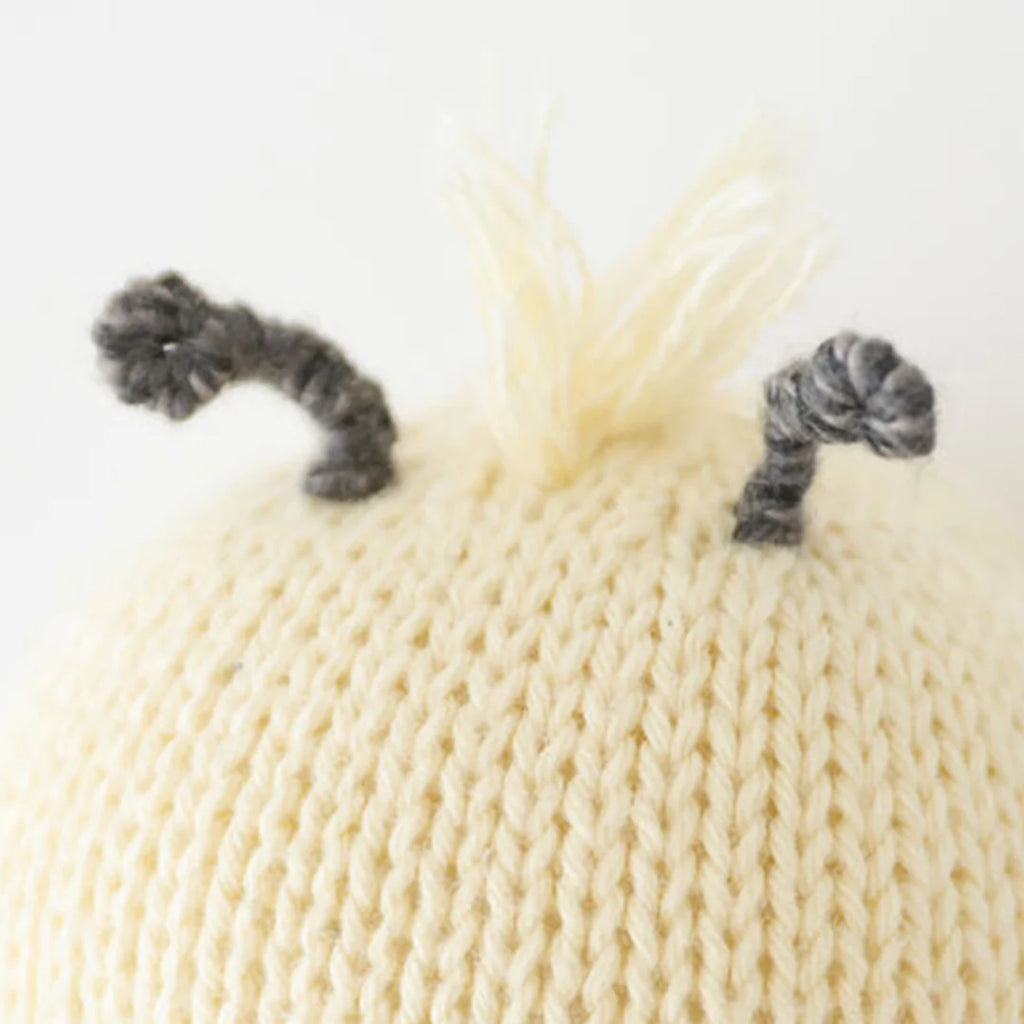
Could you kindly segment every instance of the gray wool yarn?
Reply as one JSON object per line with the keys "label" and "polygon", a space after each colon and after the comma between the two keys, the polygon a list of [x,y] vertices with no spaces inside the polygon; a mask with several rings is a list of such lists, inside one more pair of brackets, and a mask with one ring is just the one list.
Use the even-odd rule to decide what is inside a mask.
{"label": "gray wool yarn", "polygon": [[823,343],[810,359],[793,363],[766,380],[765,459],[748,481],[736,510],[735,541],[796,546],[803,538],[802,502],[814,478],[818,444],[864,442],[879,455],[892,458],[913,458],[929,454],[934,449],[936,432],[934,391],[921,370],[902,359],[889,342],[845,332]]}
{"label": "gray wool yarn", "polygon": [[177,420],[187,418],[231,382],[257,380],[279,389],[306,409],[329,434],[325,454],[306,472],[305,489],[313,495],[336,500],[353,500],[369,496],[389,484],[394,474],[391,450],[397,433],[380,386],[360,374],[336,347],[310,330],[259,317],[243,305],[217,305],[177,273],[167,273],[153,279],[137,279],[110,299],[92,332],[104,374],[123,403],[144,405]]}

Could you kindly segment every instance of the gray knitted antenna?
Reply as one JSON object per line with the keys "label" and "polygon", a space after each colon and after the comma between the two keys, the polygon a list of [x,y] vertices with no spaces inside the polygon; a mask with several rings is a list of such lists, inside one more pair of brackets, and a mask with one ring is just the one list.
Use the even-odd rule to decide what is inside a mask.
{"label": "gray knitted antenna", "polygon": [[875,453],[888,458],[912,458],[928,455],[935,446],[936,426],[933,389],[921,371],[901,358],[889,342],[845,332],[823,343],[809,360],[795,362],[769,378],[765,384],[766,412],[764,434],[767,451],[764,460],[748,481],[736,510],[735,541],[784,545],[798,545],[803,537],[802,502],[814,478],[818,444],[865,442]]}
{"label": "gray knitted antenna", "polygon": [[310,330],[259,317],[243,305],[217,305],[177,274],[168,273],[156,278],[136,280],[111,298],[93,330],[103,372],[123,403],[144,405],[177,420],[184,419],[215,396],[227,383],[248,380],[260,381],[279,389],[306,409],[329,435],[325,453],[306,473],[305,488],[312,495],[335,500],[357,500],[384,488],[394,478],[391,450],[397,433],[380,386],[359,373],[336,347]]}

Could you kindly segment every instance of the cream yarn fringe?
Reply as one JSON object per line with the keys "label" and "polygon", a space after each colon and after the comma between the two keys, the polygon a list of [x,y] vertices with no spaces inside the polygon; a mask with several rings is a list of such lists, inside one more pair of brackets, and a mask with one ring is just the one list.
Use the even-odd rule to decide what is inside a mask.
{"label": "cream yarn fringe", "polygon": [[532,173],[522,173],[466,128],[451,131],[451,168],[443,195],[470,249],[473,275],[493,351],[486,405],[495,435],[510,463],[539,482],[568,483],[606,441],[664,424],[680,410],[702,400],[737,366],[766,326],[789,308],[820,263],[822,252],[814,219],[802,210],[775,128],[762,118],[754,121],[711,164],[642,243],[603,273],[593,272],[573,230],[548,196],[545,185],[551,118],[545,117]]}

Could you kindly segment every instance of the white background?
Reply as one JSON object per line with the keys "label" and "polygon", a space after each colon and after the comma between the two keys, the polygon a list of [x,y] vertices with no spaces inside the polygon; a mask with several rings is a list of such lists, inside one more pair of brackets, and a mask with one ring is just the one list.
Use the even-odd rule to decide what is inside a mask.
{"label": "white background", "polygon": [[179,427],[117,404],[96,378],[88,330],[102,298],[129,276],[176,266],[221,299],[246,298],[260,309],[318,325],[384,382],[402,418],[463,385],[483,346],[460,247],[434,199],[431,147],[441,113],[473,114],[479,94],[481,52],[494,54],[513,126],[544,95],[560,100],[550,189],[600,264],[637,239],[670,202],[700,160],[760,103],[786,120],[805,142],[806,176],[830,222],[836,258],[803,307],[767,336],[755,364],[764,368],[845,326],[889,334],[932,374],[943,396],[942,458],[996,500],[1024,513],[1022,278],[1024,267],[1024,4],[1019,0],[737,0],[725,1],[419,0],[221,4],[4,0],[0,12],[0,488],[0,676],[21,679],[17,664],[59,614],[77,603],[144,540],[256,465],[307,459],[315,440],[298,413],[276,397],[239,389]]}

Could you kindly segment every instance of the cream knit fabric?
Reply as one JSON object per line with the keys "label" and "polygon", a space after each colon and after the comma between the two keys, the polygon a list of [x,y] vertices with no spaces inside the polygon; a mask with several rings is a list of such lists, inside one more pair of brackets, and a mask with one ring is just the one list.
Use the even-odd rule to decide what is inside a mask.
{"label": "cream knit fabric", "polygon": [[346,508],[301,496],[293,472],[253,485],[194,527],[91,623],[55,678],[38,687],[0,770],[0,1019],[5,1023],[460,1021],[1010,1021],[1024,1016],[1024,630],[1022,561],[955,516],[922,474],[848,451],[828,452],[811,503],[808,541],[801,550],[756,550],[731,543],[731,507],[760,451],[754,425],[723,413],[700,413],[673,437],[622,442],[603,451],[571,486],[547,492],[508,474],[489,435],[456,412],[409,430],[399,448],[400,484],[367,503]]}

